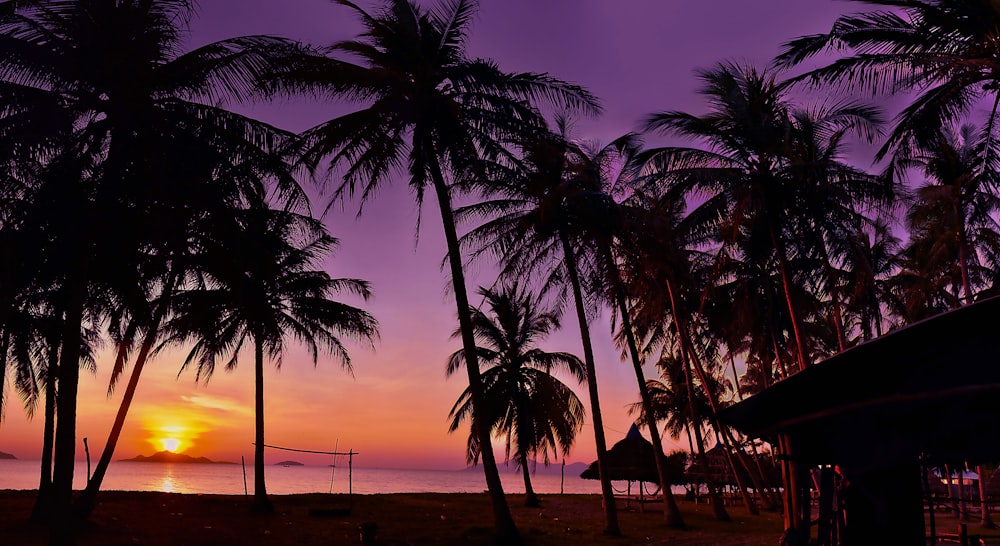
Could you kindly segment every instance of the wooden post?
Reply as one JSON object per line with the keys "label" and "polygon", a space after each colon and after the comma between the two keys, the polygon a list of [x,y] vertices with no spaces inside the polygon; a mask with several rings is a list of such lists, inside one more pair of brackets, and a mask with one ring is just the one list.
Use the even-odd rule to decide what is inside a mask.
{"label": "wooden post", "polygon": [[958,532],[959,542],[961,546],[969,546],[968,528],[966,523],[959,523]]}
{"label": "wooden post", "polygon": [[565,471],[565,457],[563,457],[561,467],[561,471],[560,494],[564,494]]}
{"label": "wooden post", "polygon": [[829,466],[822,466],[820,473],[819,496],[819,515],[817,536],[820,546],[833,546],[833,524],[834,512],[833,508],[834,470]]}
{"label": "wooden post", "polygon": [[348,455],[349,453],[349,495],[353,495],[353,453],[354,455],[353,449],[350,449]]}
{"label": "wooden post", "polygon": [[91,476],[91,462],[88,441],[87,437],[84,437],[83,440],[86,455],[87,469],[87,483],[89,484]]}
{"label": "wooden post", "polygon": [[241,460],[243,472],[243,476],[245,491],[245,496],[249,495],[248,494],[247,478],[246,474],[245,461],[245,457],[241,455]]}

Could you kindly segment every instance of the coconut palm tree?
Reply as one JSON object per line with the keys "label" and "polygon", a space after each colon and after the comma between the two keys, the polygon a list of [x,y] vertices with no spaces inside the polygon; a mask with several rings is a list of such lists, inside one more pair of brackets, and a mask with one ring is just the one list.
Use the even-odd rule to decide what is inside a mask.
{"label": "coconut palm tree", "polygon": [[255,409],[254,510],[262,512],[274,510],[267,496],[264,472],[264,366],[266,358],[280,368],[289,336],[307,348],[315,366],[322,350],[351,372],[351,360],[341,337],[371,343],[378,336],[377,323],[367,312],[332,299],[338,293],[350,293],[366,299],[371,295],[368,283],[355,279],[334,279],[317,267],[337,244],[318,221],[294,213],[264,209],[250,209],[236,214],[229,228],[213,241],[205,241],[206,247],[199,257],[205,262],[198,266],[205,284],[177,293],[174,300],[175,315],[163,325],[167,342],[194,342],[182,367],[195,366],[198,380],[208,381],[221,358],[227,371],[236,368],[241,350],[247,345],[253,348],[255,384]]}
{"label": "coconut palm tree", "polygon": [[[408,0],[386,0],[377,12],[371,14],[348,0],[337,0],[357,15],[364,29],[358,38],[333,44],[329,50],[350,60],[319,59],[275,80],[275,89],[306,90],[359,100],[364,107],[314,127],[304,133],[304,158],[313,167],[328,158],[334,167],[345,167],[343,183],[337,188],[337,197],[361,193],[362,201],[374,195],[397,170],[405,166],[409,184],[419,205],[429,189],[437,200],[448,251],[449,270],[459,319],[473,408],[482,403],[483,387],[478,363],[452,203],[462,185],[456,182],[483,181],[480,159],[504,153],[501,143],[510,136],[535,131],[541,124],[541,117],[531,102],[542,98],[561,106],[597,112],[597,100],[580,87],[567,84],[544,74],[502,72],[493,62],[469,57],[467,50],[469,27],[477,7],[476,0],[450,0],[429,11]],[[493,507],[496,534],[500,540],[517,541],[518,533],[505,500],[493,453],[486,448],[482,452],[483,468]],[[489,446],[489,430],[479,430],[481,445]]]}
{"label": "coconut palm tree", "polygon": [[915,203],[907,213],[907,223],[912,233],[919,234],[915,239],[927,242],[926,256],[929,265],[940,264],[958,273],[953,292],[957,295],[961,290],[962,298],[966,303],[974,301],[977,289],[983,285],[984,272],[979,260],[981,249],[984,254],[995,254],[999,227],[994,217],[1000,209],[1000,198],[996,194],[1000,176],[996,159],[984,164],[983,158],[997,158],[997,140],[972,125],[963,125],[957,130],[943,128],[936,137],[918,150],[908,165],[922,169],[928,181],[915,190]]}
{"label": "coconut palm tree", "polygon": [[[477,340],[478,360],[482,363],[486,408],[477,415],[473,411],[470,390],[466,388],[448,414],[452,419],[449,429],[453,433],[467,419],[473,428],[485,426],[492,434],[506,437],[506,454],[508,461],[513,454],[516,463],[522,470],[526,493],[525,506],[536,507],[540,504],[530,482],[529,460],[541,458],[544,464],[549,464],[549,453],[567,455],[584,423],[585,408],[571,388],[551,374],[555,371],[564,371],[581,383],[585,380],[585,364],[571,353],[545,351],[535,346],[559,327],[559,316],[554,310],[543,308],[540,298],[525,291],[516,284],[496,290],[481,287],[479,291],[488,310],[470,309]],[[467,457],[470,463],[478,462],[481,450],[478,436],[470,430]],[[447,370],[449,376],[457,372],[466,362],[463,348],[449,356]],[[452,337],[460,337],[462,332],[456,331]]]}
{"label": "coconut palm tree", "polygon": [[[799,370],[807,367],[810,350],[803,328],[804,318],[801,302],[796,301],[796,286],[803,286],[805,272],[791,267],[791,260],[808,255],[818,247],[825,222],[844,222],[843,218],[853,218],[863,206],[878,205],[893,195],[886,179],[867,175],[840,162],[841,142],[847,133],[869,138],[876,136],[880,120],[876,109],[856,103],[835,104],[810,110],[798,108],[788,100],[786,86],[777,82],[772,73],[725,62],[699,74],[704,84],[702,90],[713,110],[702,117],[678,111],[657,113],[647,119],[647,129],[703,142],[708,149],[670,147],[651,152],[659,169],[682,185],[709,193],[700,213],[717,231],[723,245],[740,241],[755,254],[753,260],[772,261],[780,278]],[[805,226],[816,236],[812,242],[799,240]]]}
{"label": "coconut palm tree", "polygon": [[478,217],[486,220],[464,236],[463,244],[474,249],[474,256],[491,253],[501,262],[501,279],[540,278],[543,293],[555,292],[561,301],[572,301],[575,307],[583,351],[595,438],[598,468],[605,508],[605,534],[618,535],[620,531],[609,475],[606,470],[607,446],[597,386],[596,368],[589,322],[599,299],[600,257],[594,243],[594,232],[604,232],[618,221],[614,217],[618,211],[600,190],[599,183],[587,170],[592,166],[582,159],[586,152],[565,137],[566,125],[560,120],[558,133],[528,135],[517,143],[521,149],[520,156],[508,164],[497,164],[491,172],[490,199],[458,209],[460,217]]}
{"label": "coconut palm tree", "polygon": [[[66,169],[62,177],[44,177],[45,184],[60,182],[76,200],[63,199],[74,216],[57,220],[76,226],[60,242],[59,252],[52,252],[55,284],[62,293],[63,328],[58,373],[57,425],[55,444],[53,541],[67,542],[72,531],[70,504],[76,440],[76,396],[80,361],[81,333],[88,324],[101,324],[98,301],[128,301],[127,292],[141,292],[141,278],[128,278],[127,272],[139,272],[146,251],[185,231],[185,225],[173,222],[179,209],[204,209],[223,195],[261,195],[260,176],[245,177],[237,192],[205,191],[211,186],[203,176],[186,177],[186,157],[178,152],[194,143],[232,157],[280,146],[286,135],[269,126],[232,113],[219,106],[225,101],[254,94],[261,76],[278,70],[296,45],[286,40],[260,36],[229,39],[183,53],[183,39],[195,6],[190,0],[58,1],[6,2],[0,10],[0,86],[20,89],[30,100],[2,105],[0,126],[48,127],[56,116],[71,119],[47,139],[71,132],[73,138],[64,155],[78,159],[77,169]],[[288,180],[282,180],[285,194],[301,200],[304,195]],[[30,107],[42,103],[56,108]],[[239,137],[230,148],[228,138]]]}
{"label": "coconut palm tree", "polygon": [[[793,66],[817,55],[835,54],[838,58],[825,66],[808,72],[798,78],[819,85],[835,84],[871,92],[916,92],[916,98],[898,115],[896,126],[880,152],[880,156],[894,149],[900,157],[909,157],[915,148],[937,137],[938,129],[957,121],[984,97],[992,98],[992,109],[987,121],[987,135],[992,135],[1000,96],[1000,73],[995,68],[995,58],[1000,52],[1000,7],[991,0],[863,0],[875,10],[839,17],[827,33],[804,36],[786,43],[775,62],[780,66]],[[994,156],[981,159],[992,162]]]}

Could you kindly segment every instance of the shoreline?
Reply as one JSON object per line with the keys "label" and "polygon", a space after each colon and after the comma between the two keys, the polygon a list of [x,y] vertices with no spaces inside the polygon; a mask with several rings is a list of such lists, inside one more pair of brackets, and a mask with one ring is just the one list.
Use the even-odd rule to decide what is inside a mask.
{"label": "shoreline", "polygon": [[[269,495],[276,508],[275,514],[255,515],[250,512],[252,496],[118,491],[101,492],[100,504],[90,519],[77,531],[77,545],[132,544],[150,546],[245,544],[266,544],[274,546],[309,544],[360,544],[359,528],[362,524],[375,523],[377,544],[465,544],[474,546],[492,544],[492,515],[488,495],[481,493],[425,493]],[[781,515],[772,512],[753,517],[740,507],[727,507],[733,520],[725,523],[712,520],[711,507],[678,500],[689,530],[667,529],[655,504],[646,504],[644,513],[637,511],[634,501],[628,510],[623,500],[618,501],[622,538],[603,535],[603,514],[600,496],[591,494],[541,495],[542,508],[524,508],[522,495],[510,494],[507,501],[526,544],[563,546],[641,544],[762,546],[776,543],[781,532]],[[47,544],[48,536],[45,527],[28,521],[36,492],[24,490],[0,490],[0,537],[7,543],[29,546]]]}

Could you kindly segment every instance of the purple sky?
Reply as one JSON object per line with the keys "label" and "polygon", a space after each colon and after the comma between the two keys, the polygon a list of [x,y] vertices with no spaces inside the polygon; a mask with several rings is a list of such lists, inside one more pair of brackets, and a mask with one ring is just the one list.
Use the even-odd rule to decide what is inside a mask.
{"label": "purple sky", "polygon": [[[416,209],[405,183],[392,183],[368,206],[362,219],[356,220],[357,203],[333,209],[325,220],[342,245],[329,267],[334,276],[363,278],[374,283],[375,300],[367,306],[381,322],[383,337],[375,352],[354,348],[355,380],[339,371],[333,363],[321,361],[316,371],[305,358],[286,357],[281,373],[267,375],[269,443],[307,449],[351,448],[363,454],[354,461],[358,466],[462,467],[464,434],[447,435],[446,415],[464,384],[460,376],[444,381],[445,357],[458,346],[448,338],[455,326],[455,308],[439,266],[445,251],[435,203],[425,203],[419,245],[415,245]],[[586,87],[601,99],[606,113],[599,119],[578,121],[576,136],[606,142],[636,128],[644,116],[660,110],[704,111],[693,72],[726,58],[765,64],[776,52],[780,43],[800,35],[825,31],[839,13],[859,10],[863,5],[829,0],[483,0],[471,32],[471,54],[495,60],[503,70],[544,72]],[[203,0],[192,30],[193,45],[241,34],[275,34],[323,45],[351,37],[358,28],[352,11],[325,0]],[[145,415],[166,412],[170,404],[197,404],[217,410],[233,407],[253,408],[249,360],[232,375],[219,373],[208,386],[192,387],[193,375],[174,380],[180,355],[163,355],[139,393],[152,405],[134,410],[133,436],[141,438]],[[592,325],[598,360],[598,375],[609,444],[623,437],[631,421],[624,408],[636,398],[635,378],[611,344],[607,320]],[[344,110],[344,106],[297,101],[243,109],[253,115],[287,129],[302,130]],[[102,397],[107,375],[100,372],[96,378],[83,379],[80,434],[103,439],[118,401]],[[201,423],[201,455],[210,445],[230,459],[251,453],[252,419],[246,418],[222,431],[222,420]],[[41,419],[27,426],[19,409],[10,408],[0,440],[0,451],[38,442]],[[565,330],[552,338],[546,348],[582,354],[574,321],[566,320]],[[568,461],[592,461],[594,449],[589,423]],[[493,281],[485,263],[470,270],[469,289]],[[667,440],[667,450],[687,446]]]}

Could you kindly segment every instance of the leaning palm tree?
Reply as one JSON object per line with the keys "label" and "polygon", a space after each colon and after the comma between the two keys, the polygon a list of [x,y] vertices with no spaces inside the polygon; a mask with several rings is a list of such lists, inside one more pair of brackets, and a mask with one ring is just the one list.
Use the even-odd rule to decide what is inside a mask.
{"label": "leaning palm tree", "polygon": [[195,365],[198,379],[208,381],[219,359],[225,359],[224,367],[230,371],[237,366],[240,351],[249,344],[254,351],[255,409],[254,510],[265,512],[274,510],[267,496],[264,472],[264,365],[266,357],[279,368],[290,336],[307,348],[315,366],[321,349],[351,372],[351,360],[341,338],[345,337],[370,343],[378,336],[377,321],[365,311],[331,299],[343,291],[367,299],[370,294],[368,283],[355,279],[334,279],[317,267],[337,244],[318,221],[293,213],[263,209],[253,209],[237,213],[228,232],[221,233],[201,254],[203,285],[179,292],[174,300],[175,316],[163,326],[168,342],[194,341],[182,368]]}
{"label": "leaning palm tree", "polygon": [[[472,428],[484,427],[493,434],[506,437],[506,455],[508,460],[513,456],[523,475],[526,495],[525,506],[538,507],[539,501],[530,482],[529,461],[541,457],[543,464],[549,464],[549,453],[567,455],[584,423],[585,410],[583,404],[571,388],[551,374],[555,371],[565,371],[582,384],[585,379],[585,365],[576,355],[563,352],[548,352],[535,346],[559,327],[559,315],[554,311],[543,307],[540,299],[515,284],[496,291],[488,288],[480,288],[479,292],[488,310],[470,309],[476,337],[478,358],[484,367],[482,375],[486,405],[483,412],[473,413],[470,389],[466,388],[450,411],[450,432],[456,431],[464,421],[469,420]],[[470,430],[466,459],[473,464],[478,461],[481,451],[478,435]],[[449,356],[447,371],[449,377],[466,364],[463,348]],[[460,337],[461,331],[456,331],[452,337]]]}
{"label": "leaning palm tree", "polygon": [[595,438],[598,472],[601,483],[605,514],[605,534],[620,535],[617,513],[607,467],[607,446],[599,400],[595,361],[589,323],[591,316],[597,307],[599,263],[602,259],[594,244],[594,230],[615,223],[613,216],[616,212],[587,171],[587,162],[574,160],[584,155],[581,149],[565,137],[566,125],[560,120],[560,132],[529,135],[518,142],[522,154],[510,162],[497,163],[491,173],[489,200],[458,209],[461,216],[485,218],[484,222],[464,236],[463,244],[475,249],[475,255],[491,253],[501,261],[501,279],[511,279],[540,276],[543,294],[554,290],[562,301],[572,301],[575,307],[583,351]]}
{"label": "leaning palm tree", "polygon": [[[52,252],[53,284],[60,292],[63,328],[58,373],[57,427],[55,436],[53,541],[71,541],[71,497],[76,444],[76,399],[80,362],[81,332],[90,324],[103,324],[98,301],[128,301],[127,293],[141,292],[143,262],[146,252],[185,232],[186,226],[176,220],[178,211],[219,206],[220,197],[235,192],[219,192],[202,176],[186,176],[187,158],[177,150],[195,141],[231,157],[253,152],[248,147],[229,145],[228,137],[236,135],[260,148],[278,149],[287,136],[274,128],[222,109],[221,103],[253,94],[261,76],[278,70],[296,46],[287,40],[261,36],[229,39],[184,52],[183,42],[194,7],[193,0],[70,0],[33,0],[3,3],[0,12],[0,96],[7,102],[0,106],[0,132],[10,127],[55,128],[37,143],[72,137],[59,155],[79,160],[78,172],[40,179],[46,184],[67,190],[63,202],[73,218],[49,218],[45,221],[74,225],[60,241],[61,257]],[[236,193],[259,194],[259,176],[246,177]],[[290,180],[284,180],[285,194],[301,200],[303,195]],[[68,123],[52,124],[56,117],[68,118]]]}
{"label": "leaning palm tree", "polygon": [[[483,179],[479,159],[504,152],[499,143],[511,136],[536,131],[542,118],[530,102],[542,98],[563,106],[597,112],[597,101],[582,88],[564,83],[545,74],[502,72],[492,61],[470,58],[467,49],[469,26],[477,6],[476,0],[450,0],[429,11],[408,0],[386,0],[374,15],[347,0],[337,0],[358,15],[364,29],[358,38],[333,44],[331,52],[349,57],[348,61],[321,58],[275,80],[276,89],[305,90],[358,100],[365,107],[321,124],[305,132],[303,156],[313,167],[328,158],[334,166],[345,167],[343,183],[337,188],[337,197],[361,193],[362,201],[374,195],[395,171],[406,166],[409,184],[419,204],[430,189],[437,201],[447,246],[450,277],[456,303],[474,412],[482,402],[483,386],[478,363],[452,203],[460,188],[453,182]],[[492,451],[482,450],[484,472],[493,507],[496,534],[500,540],[516,541],[519,536],[506,502]],[[489,446],[489,430],[479,430],[481,444]]]}
{"label": "leaning palm tree", "polygon": [[873,11],[843,16],[836,20],[828,33],[804,36],[788,42],[776,60],[780,66],[792,66],[818,55],[833,54],[840,57],[826,66],[810,71],[799,77],[818,85],[836,84],[855,90],[894,93],[916,91],[917,97],[898,116],[898,123],[881,150],[880,156],[893,150],[901,157],[909,157],[916,146],[935,138],[939,128],[957,121],[985,97],[992,98],[992,109],[987,120],[987,134],[992,134],[1000,98],[1000,74],[995,70],[996,57],[1000,52],[1000,8],[993,0],[864,0],[865,4],[877,7]]}

